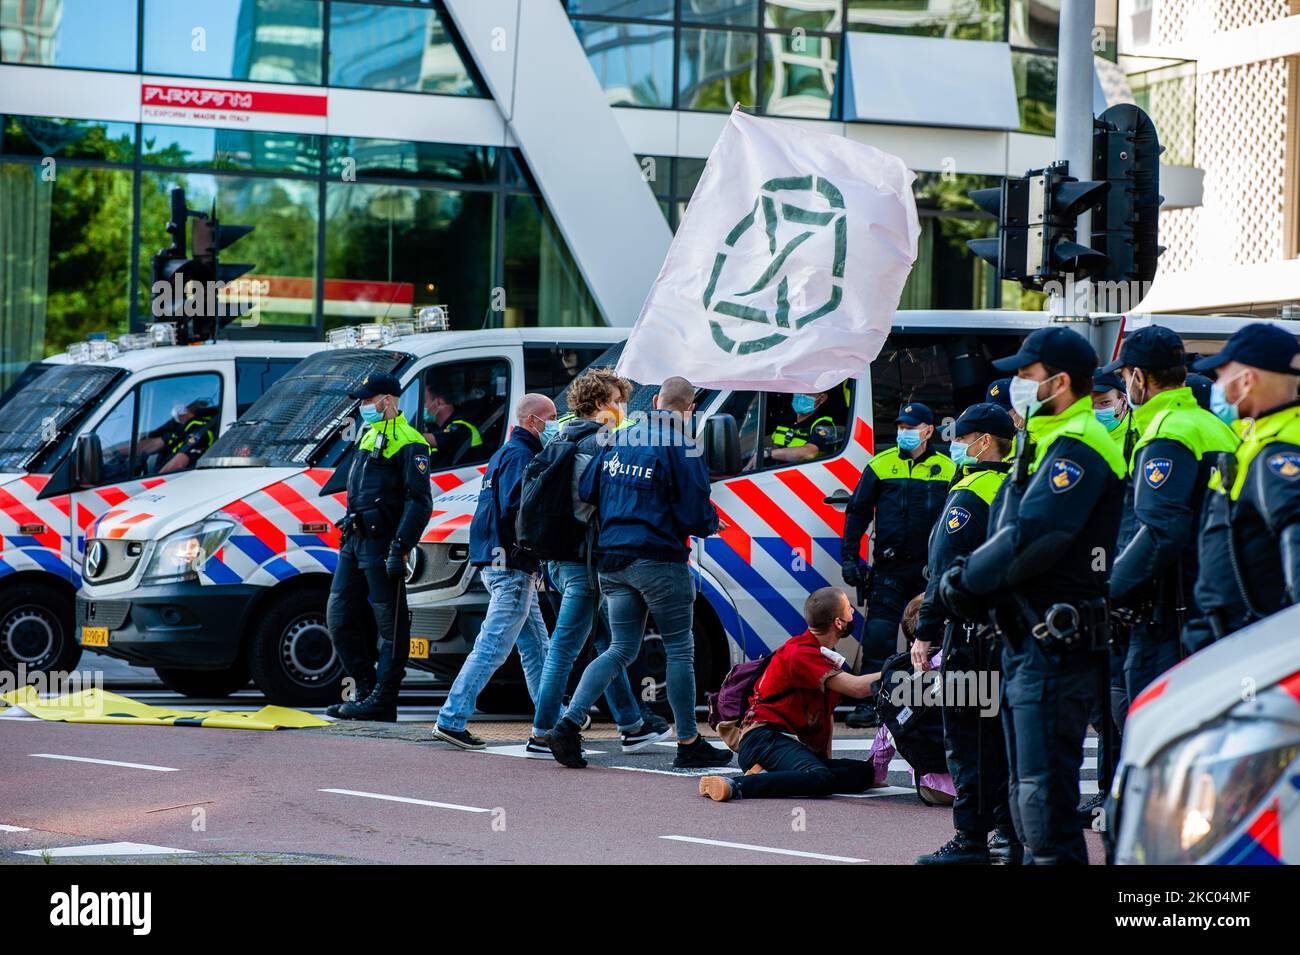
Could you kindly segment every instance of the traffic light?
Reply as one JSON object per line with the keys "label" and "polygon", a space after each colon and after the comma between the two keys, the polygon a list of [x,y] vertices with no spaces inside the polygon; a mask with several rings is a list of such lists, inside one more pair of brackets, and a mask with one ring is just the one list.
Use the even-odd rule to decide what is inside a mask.
{"label": "traffic light", "polygon": [[997,217],[1000,231],[997,238],[967,240],[971,250],[994,266],[1000,279],[1018,281],[1027,288],[1042,289],[1048,281],[1063,282],[1067,274],[1082,279],[1104,265],[1104,254],[1076,242],[1077,219],[1108,189],[1106,182],[1080,181],[1068,174],[1068,163],[1060,162],[1043,169],[1029,171],[1025,177],[1009,177],[999,187],[969,192],[970,198],[985,211]]}
{"label": "traffic light", "polygon": [[[152,304],[155,318],[175,322],[178,340],[181,344],[215,338],[220,329],[238,317],[241,296],[224,294],[225,287],[254,268],[253,264],[222,264],[219,259],[220,252],[252,231],[254,226],[221,224],[213,215],[188,210],[183,188],[171,191],[171,216],[165,230],[172,236],[172,245],[159,251],[152,259]],[[189,255],[186,251],[186,226],[191,218],[193,222]]]}
{"label": "traffic light", "polygon": [[[1094,211],[1092,222],[1092,243],[1107,256],[1106,266],[1097,277],[1110,282],[1134,283],[1143,293],[1156,274],[1159,255],[1165,250],[1158,243],[1158,218],[1163,197],[1159,195],[1159,156],[1163,153],[1154,124],[1139,107],[1129,104],[1119,104],[1106,110],[1095,122],[1093,177],[1109,182],[1109,188],[1103,200]],[[1133,300],[1127,308],[1137,306]]]}

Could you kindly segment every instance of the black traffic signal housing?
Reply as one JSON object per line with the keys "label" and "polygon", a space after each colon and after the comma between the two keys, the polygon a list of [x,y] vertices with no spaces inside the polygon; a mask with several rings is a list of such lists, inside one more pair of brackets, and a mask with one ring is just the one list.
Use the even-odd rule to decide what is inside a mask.
{"label": "black traffic signal housing", "polygon": [[[1159,255],[1165,250],[1158,243],[1159,210],[1164,198],[1159,195],[1159,157],[1164,151],[1153,122],[1139,107],[1131,104],[1119,104],[1106,110],[1094,123],[1093,177],[1109,182],[1109,189],[1094,211],[1092,221],[1092,244],[1107,256],[1107,264],[1097,278],[1116,283],[1137,283],[1139,297],[1156,275]],[[1136,307],[1137,301],[1131,301],[1128,308]]]}
{"label": "black traffic signal housing", "polygon": [[[188,210],[183,188],[171,191],[171,216],[165,230],[172,236],[172,245],[159,251],[152,259],[152,299],[154,318],[175,322],[178,342],[182,344],[213,339],[221,329],[239,316],[240,296],[222,297],[222,289],[254,268],[253,264],[224,264],[219,261],[220,252],[253,230],[254,226],[221,224],[213,215]],[[186,253],[186,226],[193,219],[190,254]]]}

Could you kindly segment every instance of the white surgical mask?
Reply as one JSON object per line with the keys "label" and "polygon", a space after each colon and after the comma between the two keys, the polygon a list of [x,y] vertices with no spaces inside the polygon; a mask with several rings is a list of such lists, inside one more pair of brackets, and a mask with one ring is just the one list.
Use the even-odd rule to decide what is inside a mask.
{"label": "white surgical mask", "polygon": [[1056,375],[1042,381],[1038,381],[1017,376],[1012,379],[1010,387],[1010,395],[1012,407],[1027,421],[1037,413],[1045,402],[1037,397],[1040,387]]}

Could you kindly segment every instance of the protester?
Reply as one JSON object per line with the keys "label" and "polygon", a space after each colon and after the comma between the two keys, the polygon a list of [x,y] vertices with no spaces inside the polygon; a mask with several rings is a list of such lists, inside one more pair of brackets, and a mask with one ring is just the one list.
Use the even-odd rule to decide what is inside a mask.
{"label": "protester", "polygon": [[842,671],[843,658],[832,651],[837,642],[852,631],[854,610],[846,594],[837,587],[824,587],[810,594],[803,605],[807,631],[786,641],[776,652],[757,683],[749,707],[740,724],[739,764],[747,775],[736,777],[713,775],[700,778],[699,793],[719,802],[742,798],[816,798],[838,793],[855,793],[870,789],[876,780],[872,760],[831,758],[835,708],[841,695],[865,699],[881,676],[879,672],[855,675]]}
{"label": "protester", "polygon": [[483,749],[486,743],[467,731],[466,725],[480,693],[517,643],[530,697],[538,697],[546,654],[547,632],[537,599],[536,559],[516,548],[515,517],[519,507],[524,467],[558,431],[554,402],[543,394],[524,394],[515,408],[516,424],[505,444],[492,456],[485,471],[470,531],[470,563],[477,567],[491,598],[475,644],[464,662],[439,713],[433,736],[464,749]]}
{"label": "protester", "polygon": [[711,486],[707,466],[685,427],[694,410],[695,387],[681,377],[669,377],[654,398],[654,411],[644,420],[614,433],[615,440],[582,475],[580,498],[596,505],[599,513],[600,586],[607,599],[612,645],[589,664],[572,696],[568,710],[545,738],[558,763],[571,768],[583,768],[580,728],[591,704],[638,654],[649,612],[659,629],[667,659],[667,692],[678,740],[674,767],[695,769],[728,764],[732,753],[714,748],[698,735],[695,714],[694,646],[692,629],[696,582],[688,565],[690,536],[707,536],[718,530],[718,516],[710,500]]}

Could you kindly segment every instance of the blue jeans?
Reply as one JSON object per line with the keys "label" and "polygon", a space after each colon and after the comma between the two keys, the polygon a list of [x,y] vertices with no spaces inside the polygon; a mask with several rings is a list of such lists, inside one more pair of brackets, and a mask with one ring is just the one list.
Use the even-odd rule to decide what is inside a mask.
{"label": "blue jeans", "polygon": [[[554,727],[560,715],[562,697],[575,661],[591,633],[598,651],[602,651],[610,644],[605,629],[600,627],[592,635],[592,627],[600,600],[600,591],[591,580],[585,563],[551,561],[548,566],[550,578],[561,595],[561,602],[548,650],[533,722],[533,735],[542,736]],[[612,715],[621,732],[636,732],[642,722],[640,706],[624,670],[615,676],[604,693]]]}
{"label": "blue jeans", "polygon": [[661,634],[667,661],[667,693],[679,742],[693,738],[698,731],[695,715],[695,683],[692,627],[695,587],[689,566],[684,562],[637,560],[622,570],[600,573],[601,588],[606,596],[612,644],[589,664],[576,688],[565,716],[579,726],[596,699],[639,654],[648,614],[652,614]]}
{"label": "blue jeans", "polygon": [[517,643],[529,693],[534,700],[538,696],[547,648],[547,632],[538,601],[536,576],[517,570],[482,567],[480,574],[490,598],[483,624],[471,651],[463,663],[446,700],[439,712],[438,725],[445,729],[460,731],[465,729],[469,717],[474,711],[478,695],[505,661]]}

